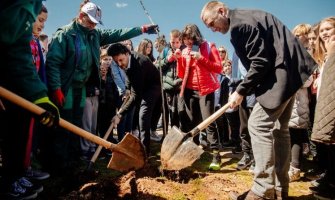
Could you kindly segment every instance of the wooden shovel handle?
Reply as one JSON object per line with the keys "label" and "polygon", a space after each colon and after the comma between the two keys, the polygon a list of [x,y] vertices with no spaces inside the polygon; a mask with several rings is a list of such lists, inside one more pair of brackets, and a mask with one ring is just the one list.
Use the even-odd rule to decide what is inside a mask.
{"label": "wooden shovel handle", "polygon": [[[116,145],[103,139],[78,127],[70,123],[65,120],[60,118],[59,122],[59,126],[86,139],[102,146],[109,149],[113,149]],[[45,110],[38,106],[15,94],[6,89],[2,87],[0,87],[0,97],[1,97],[35,114],[39,115],[45,112]]]}
{"label": "wooden shovel handle", "polygon": [[192,136],[192,137],[196,136],[199,132],[207,127],[211,123],[217,119],[219,117],[230,107],[230,104],[228,103],[226,104],[210,116],[189,132]]}

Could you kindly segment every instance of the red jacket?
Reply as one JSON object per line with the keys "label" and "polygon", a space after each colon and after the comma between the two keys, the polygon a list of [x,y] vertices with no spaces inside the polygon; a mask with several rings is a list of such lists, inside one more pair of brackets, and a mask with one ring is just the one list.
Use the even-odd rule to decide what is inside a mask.
{"label": "red jacket", "polygon": [[[214,43],[203,42],[200,46],[200,51],[201,57],[197,60],[191,58],[190,63],[190,67],[189,74],[186,85],[186,88],[199,91],[199,95],[203,96],[209,94],[213,92],[220,87],[220,85],[217,79],[217,74],[222,72],[222,68],[220,56],[218,51]],[[177,60],[177,73],[179,77],[183,79],[185,74],[186,65],[187,65],[186,61],[189,54],[189,49],[185,48],[182,52],[182,56]]]}

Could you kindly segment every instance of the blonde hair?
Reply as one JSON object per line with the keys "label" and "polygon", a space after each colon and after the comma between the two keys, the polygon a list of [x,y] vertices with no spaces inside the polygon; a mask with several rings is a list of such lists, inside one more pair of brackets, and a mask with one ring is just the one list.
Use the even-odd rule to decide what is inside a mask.
{"label": "blonde hair", "polygon": [[107,53],[107,48],[101,48],[100,51],[100,60],[101,60],[109,55]]}
{"label": "blonde hair", "polygon": [[173,29],[170,33],[170,37],[173,38],[177,38],[181,39],[181,32],[177,29]]}
{"label": "blonde hair", "polygon": [[331,16],[333,17],[329,17],[325,18],[322,20],[320,22],[317,29],[317,38],[315,48],[315,58],[316,62],[320,65],[322,65],[326,57],[327,50],[326,50],[324,42],[320,37],[319,32],[320,27],[323,23],[328,22],[335,28],[335,17]]}
{"label": "blonde hair", "polygon": [[306,35],[310,32],[311,28],[311,25],[309,24],[299,24],[297,25],[293,28],[292,33],[295,35]]}
{"label": "blonde hair", "polygon": [[223,65],[226,61],[227,60],[229,60],[229,58],[227,50],[224,46],[220,46],[218,49],[219,53],[221,48],[222,49],[225,51],[225,56],[222,60]]}

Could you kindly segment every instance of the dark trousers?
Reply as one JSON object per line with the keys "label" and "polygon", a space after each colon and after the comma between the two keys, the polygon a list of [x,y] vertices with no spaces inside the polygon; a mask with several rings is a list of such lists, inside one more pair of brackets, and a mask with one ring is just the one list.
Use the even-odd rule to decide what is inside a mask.
{"label": "dark trousers", "polygon": [[171,122],[171,127],[173,126],[180,127],[179,115],[178,110],[178,104],[179,92],[173,91],[165,91],[165,98],[166,104],[165,104],[167,109],[165,109],[168,117],[166,117],[167,120],[167,124],[169,124],[169,119]]}
{"label": "dark trousers", "polygon": [[250,115],[252,111],[252,108],[248,107],[242,103],[239,107],[240,126],[240,131],[242,150],[243,152],[248,154],[250,155],[254,154],[252,152],[252,150],[250,135],[248,129],[248,120]]}
{"label": "dark trousers", "polygon": [[[98,132],[100,135],[100,137],[103,137],[109,128],[111,124],[111,119],[115,116],[116,112],[116,106],[114,105],[110,102],[106,103],[108,102],[101,103],[100,101],[98,111],[98,118],[97,127]],[[108,141],[112,142],[113,143],[117,143],[112,134],[109,135]]]}
{"label": "dark trousers", "polygon": [[237,110],[229,113],[225,113],[226,119],[227,117],[228,122],[231,132],[231,139],[234,145],[240,147],[241,143],[240,130],[240,122],[239,111]]}
{"label": "dark trousers", "polygon": [[[46,163],[48,168],[50,172],[55,173],[63,173],[65,169],[67,172],[71,173],[71,171],[78,167],[80,160],[81,151],[80,146],[80,138],[79,136],[60,127],[58,127],[50,135],[49,142],[50,140],[50,149],[49,156],[53,159],[51,159]],[[86,88],[77,88],[79,89],[70,88],[68,93],[66,96],[66,101],[64,107],[60,109],[60,116],[67,121],[79,127],[82,127],[82,121],[83,111],[85,103],[86,97]]]}
{"label": "dark trousers", "polygon": [[[154,106],[154,111],[152,112],[156,114],[152,115],[151,124],[151,131],[156,131],[158,124],[159,121],[162,113],[162,105],[163,107],[162,100],[162,96],[160,91],[160,95],[159,95],[157,100],[155,100],[159,102],[159,105],[158,106]],[[162,118],[162,126],[163,124],[164,126],[163,122],[164,123]]]}
{"label": "dark trousers", "polygon": [[[193,128],[200,124],[202,121],[206,119],[214,113],[214,92],[206,95],[204,96],[200,96],[198,92],[199,91],[191,90],[186,88],[184,93],[185,109],[192,128],[186,131],[190,131]],[[217,128],[215,121],[214,121],[206,128],[207,138],[207,139],[210,144],[210,149],[219,149],[218,131]],[[200,143],[199,142],[198,136],[194,137],[196,143]]]}
{"label": "dark trousers", "polygon": [[161,108],[160,95],[161,97],[161,91],[160,87],[155,87],[149,89],[144,92],[142,98],[140,106],[139,116],[139,120],[140,136],[142,135],[145,137],[141,138],[141,140],[144,145],[145,146],[147,155],[151,154],[150,153],[150,139],[151,123],[152,119],[160,115],[160,109],[154,108],[157,107]]}
{"label": "dark trousers", "polygon": [[[122,116],[122,117],[120,122],[117,127],[117,131],[118,139],[119,142],[124,138],[125,134],[132,131],[132,127],[134,115],[135,107],[131,108]],[[123,103],[122,98],[123,97],[119,96],[118,101],[118,108],[120,108]],[[114,109],[114,114],[112,117],[116,114]]]}
{"label": "dark trousers", "polygon": [[5,111],[0,111],[0,125],[1,129],[0,134],[1,141],[2,161],[2,171],[1,175],[2,177],[2,181],[7,185],[14,182],[17,179],[23,176],[25,170],[24,163],[25,158],[28,135],[29,126],[32,114],[27,111],[15,105],[4,100],[2,100],[4,105],[6,109]]}
{"label": "dark trousers", "polygon": [[296,168],[300,168],[300,162],[302,153],[302,149],[303,143],[308,143],[309,141],[307,129],[303,129],[289,128],[290,135],[291,141],[291,165]]}
{"label": "dark trousers", "polygon": [[[224,114],[217,118],[216,122],[218,130],[219,136],[219,140],[221,144],[226,143],[224,142],[229,142],[229,127],[227,118],[225,114]],[[218,110],[222,107],[217,106],[215,109],[216,112]]]}

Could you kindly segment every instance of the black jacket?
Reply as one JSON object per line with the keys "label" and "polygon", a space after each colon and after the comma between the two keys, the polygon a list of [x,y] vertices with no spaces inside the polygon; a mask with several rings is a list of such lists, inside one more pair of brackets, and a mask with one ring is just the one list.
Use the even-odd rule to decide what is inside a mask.
{"label": "black jacket", "polygon": [[119,115],[126,111],[131,107],[142,100],[143,94],[150,92],[154,90],[160,90],[161,86],[160,79],[160,75],[159,71],[149,58],[132,51],[130,61],[130,68],[125,70],[127,77],[126,88],[130,90],[130,95],[129,99],[119,110]]}
{"label": "black jacket", "polygon": [[270,109],[274,109],[290,98],[305,82],[316,67],[316,64],[308,53],[286,26],[281,23],[277,18],[270,14],[263,11],[253,10],[229,10],[231,41],[239,58],[244,66],[247,68],[248,72],[242,82],[237,88],[238,93],[245,96],[255,91],[257,101],[263,106]]}

